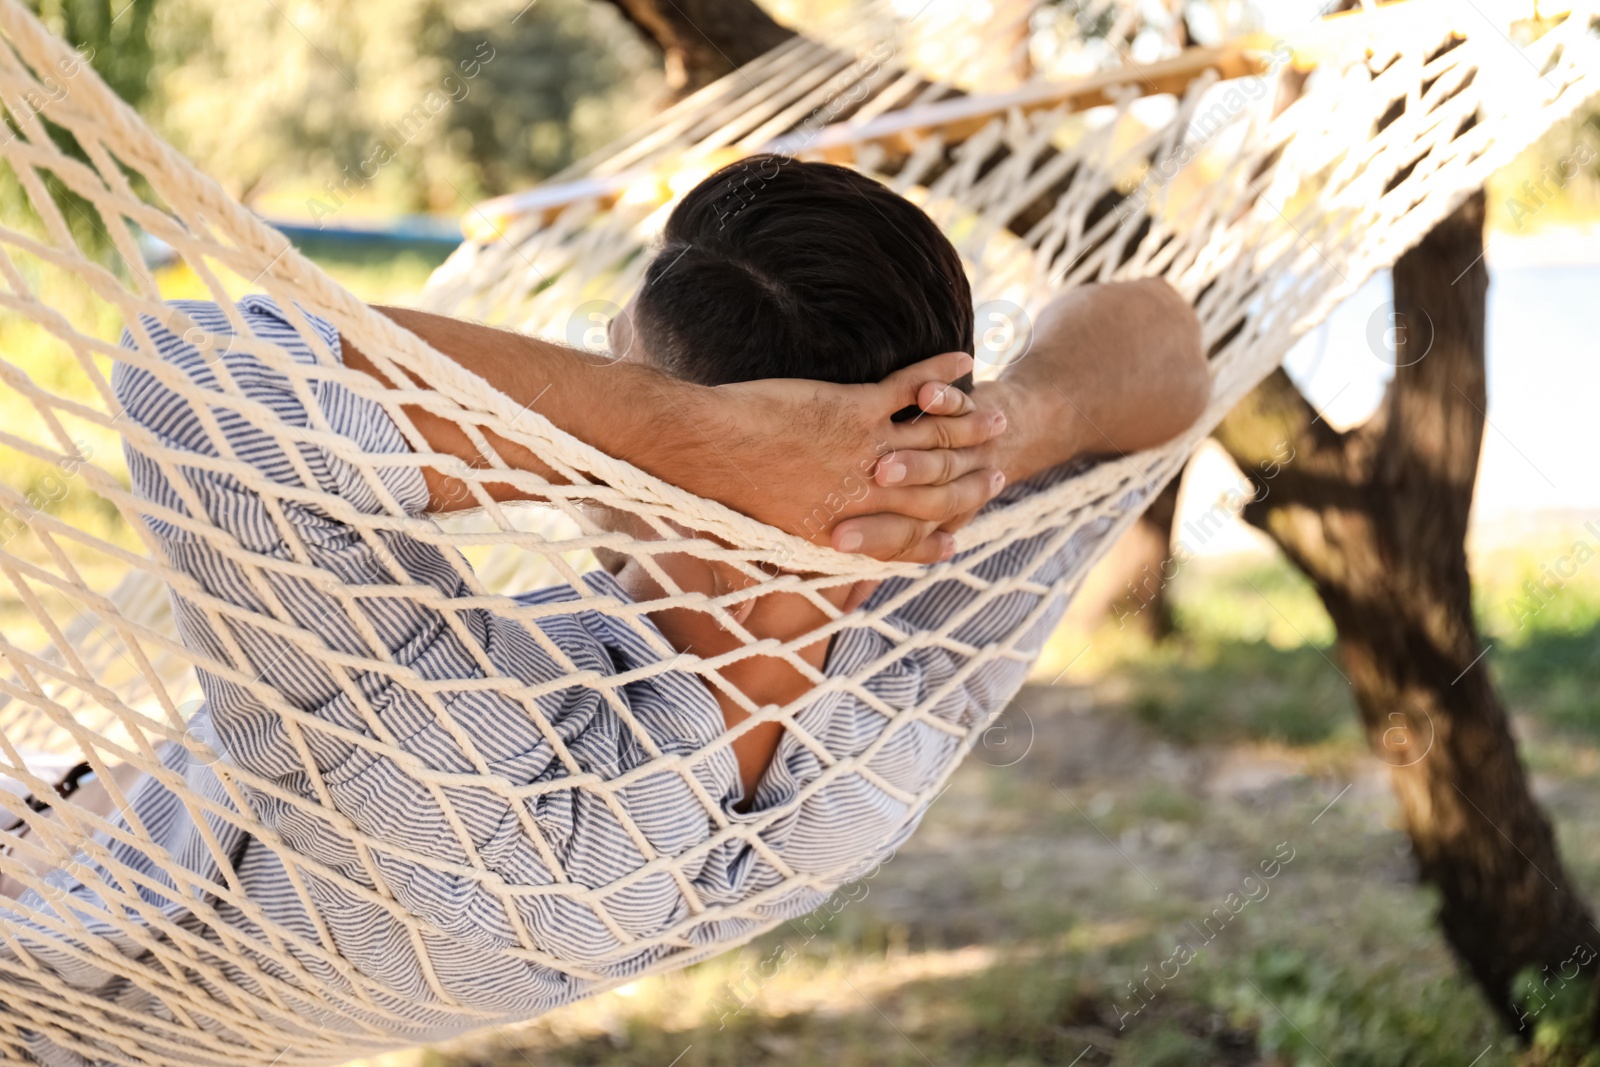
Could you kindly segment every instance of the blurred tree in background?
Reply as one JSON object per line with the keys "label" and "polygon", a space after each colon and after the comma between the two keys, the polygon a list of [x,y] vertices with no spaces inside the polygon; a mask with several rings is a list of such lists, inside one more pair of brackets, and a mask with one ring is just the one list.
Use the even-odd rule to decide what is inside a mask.
{"label": "blurred tree in background", "polygon": [[679,96],[688,95],[764,54],[794,36],[794,30],[774,20],[763,7],[740,0],[610,0],[640,32],[648,36],[663,52],[668,85]]}
{"label": "blurred tree in background", "polygon": [[121,98],[136,107],[144,103],[149,95],[154,57],[149,26],[155,3],[129,0],[35,0],[32,5],[44,23],[87,57],[96,71]]}
{"label": "blurred tree in background", "polygon": [[[722,55],[700,48],[684,13],[713,28],[710,43],[737,62],[739,33],[717,34],[715,16],[736,5],[667,3],[662,0],[459,0],[358,0],[234,2],[223,0],[31,0],[46,24],[91,57],[93,68],[164,135],[236,195],[257,205],[270,199],[272,214],[311,214],[310,199],[329,199],[328,183],[368,214],[462,210],[475,199],[529,186],[650,117],[669,96],[668,66],[715,57],[718,69],[674,71],[687,89],[722,71]],[[1600,209],[1600,131],[1591,112],[1556,130],[1493,185],[1491,223],[1507,230],[1594,216]],[[1259,23],[1253,7],[1207,0],[1168,1],[1166,22],[1150,12],[1129,47],[1176,39],[1206,44]],[[1109,7],[1083,25],[1076,6],[1046,1],[1035,18],[1034,59],[1065,74],[1078,62],[1099,63],[1092,43],[1108,30]],[[1539,217],[1508,208],[1518,189],[1570,161],[1572,146],[1586,137],[1596,147],[1580,178],[1521,198]],[[798,0],[772,0],[767,8],[782,21],[841,7]],[[768,19],[755,47],[790,32]],[[1074,38],[1083,54],[1070,63],[1058,37]]]}
{"label": "blurred tree in background", "polygon": [[[473,178],[483,191],[496,194],[521,188],[619,137],[655,112],[664,92],[660,57],[620,18],[604,7],[578,0],[540,0],[513,24],[508,18],[480,19],[469,28],[456,23],[445,33],[442,19],[434,24],[442,39],[425,45],[430,54],[457,61],[487,40],[497,52],[494,62],[486,64],[473,92],[451,112],[446,145],[473,168]],[[485,4],[487,10],[505,5]]]}
{"label": "blurred tree in background", "polygon": [[144,111],[166,137],[248,203],[269,195],[303,201],[357,200],[370,212],[459,211],[475,199],[531,184],[620,134],[649,114],[662,89],[661,61],[613,10],[581,0],[465,0],[448,4],[440,0],[332,0],[326,3],[230,3],[223,0],[132,0],[151,19],[152,86]]}

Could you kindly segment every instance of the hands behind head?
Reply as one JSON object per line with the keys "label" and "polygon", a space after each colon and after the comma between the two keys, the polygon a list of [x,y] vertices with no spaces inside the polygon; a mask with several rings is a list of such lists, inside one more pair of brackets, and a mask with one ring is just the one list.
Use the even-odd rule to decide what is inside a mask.
{"label": "hands behind head", "polygon": [[[818,543],[888,561],[935,562],[954,554],[952,533],[1001,490],[1005,480],[985,446],[1006,430],[1004,414],[947,385],[972,370],[971,355],[951,352],[906,367],[881,382],[864,385],[841,385],[801,379],[766,379],[717,387],[723,419],[716,430],[736,471],[715,496],[750,515]],[[925,414],[905,421],[892,421],[897,410],[917,404]]]}

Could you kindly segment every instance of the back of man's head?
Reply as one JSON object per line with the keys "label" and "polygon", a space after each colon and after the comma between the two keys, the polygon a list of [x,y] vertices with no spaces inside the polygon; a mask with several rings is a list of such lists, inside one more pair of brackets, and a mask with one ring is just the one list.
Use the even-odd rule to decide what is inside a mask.
{"label": "back of man's head", "polygon": [[634,329],[651,362],[674,376],[708,385],[775,377],[809,378],[844,383],[869,383],[913,362],[947,351],[973,351],[973,312],[969,285],[956,250],[923,211],[881,184],[847,168],[768,155],[753,157],[724,168],[697,185],[674,210],[665,226],[663,247],[649,266],[635,306]]}

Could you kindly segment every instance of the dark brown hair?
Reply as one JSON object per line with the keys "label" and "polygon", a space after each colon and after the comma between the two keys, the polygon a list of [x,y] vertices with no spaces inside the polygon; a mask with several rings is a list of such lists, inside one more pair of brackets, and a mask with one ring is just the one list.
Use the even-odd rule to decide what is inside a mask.
{"label": "dark brown hair", "polygon": [[655,363],[674,376],[709,385],[774,377],[801,377],[844,383],[873,382],[908,364],[947,351],[973,351],[974,327],[970,287],[955,249],[925,212],[883,185],[849,168],[762,154],[720,169],[690,191],[667,219],[662,248],[648,266],[634,324]]}

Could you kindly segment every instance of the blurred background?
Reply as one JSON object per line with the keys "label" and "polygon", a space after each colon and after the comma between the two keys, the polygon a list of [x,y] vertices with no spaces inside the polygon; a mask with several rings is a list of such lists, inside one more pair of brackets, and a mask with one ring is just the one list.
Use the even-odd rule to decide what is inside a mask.
{"label": "blurred background", "polygon": [[[1436,922],[1440,891],[1420,871],[1370,716],[1364,726],[1332,621],[1312,581],[1238,511],[1255,486],[1214,443],[1192,462],[1166,515],[1143,525],[1101,565],[1020,695],[899,854],[815,915],[702,966],[645,981],[494,1035],[384,1058],[389,1065],[609,1064],[660,1067],[748,1064],[1299,1064],[1490,1065],[1590,1062],[1599,932],[1516,973],[1520,1022],[1497,1015]],[[527,188],[611,141],[737,61],[727,41],[673,37],[674,18],[718,4],[637,0],[42,0],[36,7],[157,130],[358,295],[375,302],[408,304],[460,239],[460,217],[482,199]],[[1550,823],[1576,899],[1600,900],[1600,562],[1600,478],[1593,473],[1600,376],[1594,321],[1600,271],[1600,117],[1592,107],[1550,133],[1489,184],[1486,214],[1488,411],[1466,546],[1488,672],[1508,713],[1533,798]],[[1074,74],[1251,32],[1305,24],[1319,5],[1262,0],[1079,4],[1041,2],[992,40],[930,42],[954,78]],[[1380,274],[1299,345],[1287,364],[1292,380],[1334,429],[1355,428],[1379,410],[1408,341],[1395,327],[1389,277]],[[846,0],[762,0],[775,25],[802,31],[848,7]],[[116,517],[86,493],[46,501],[93,527]],[[161,277],[168,296],[202,294],[180,264]],[[757,55],[768,26],[740,30]]]}

